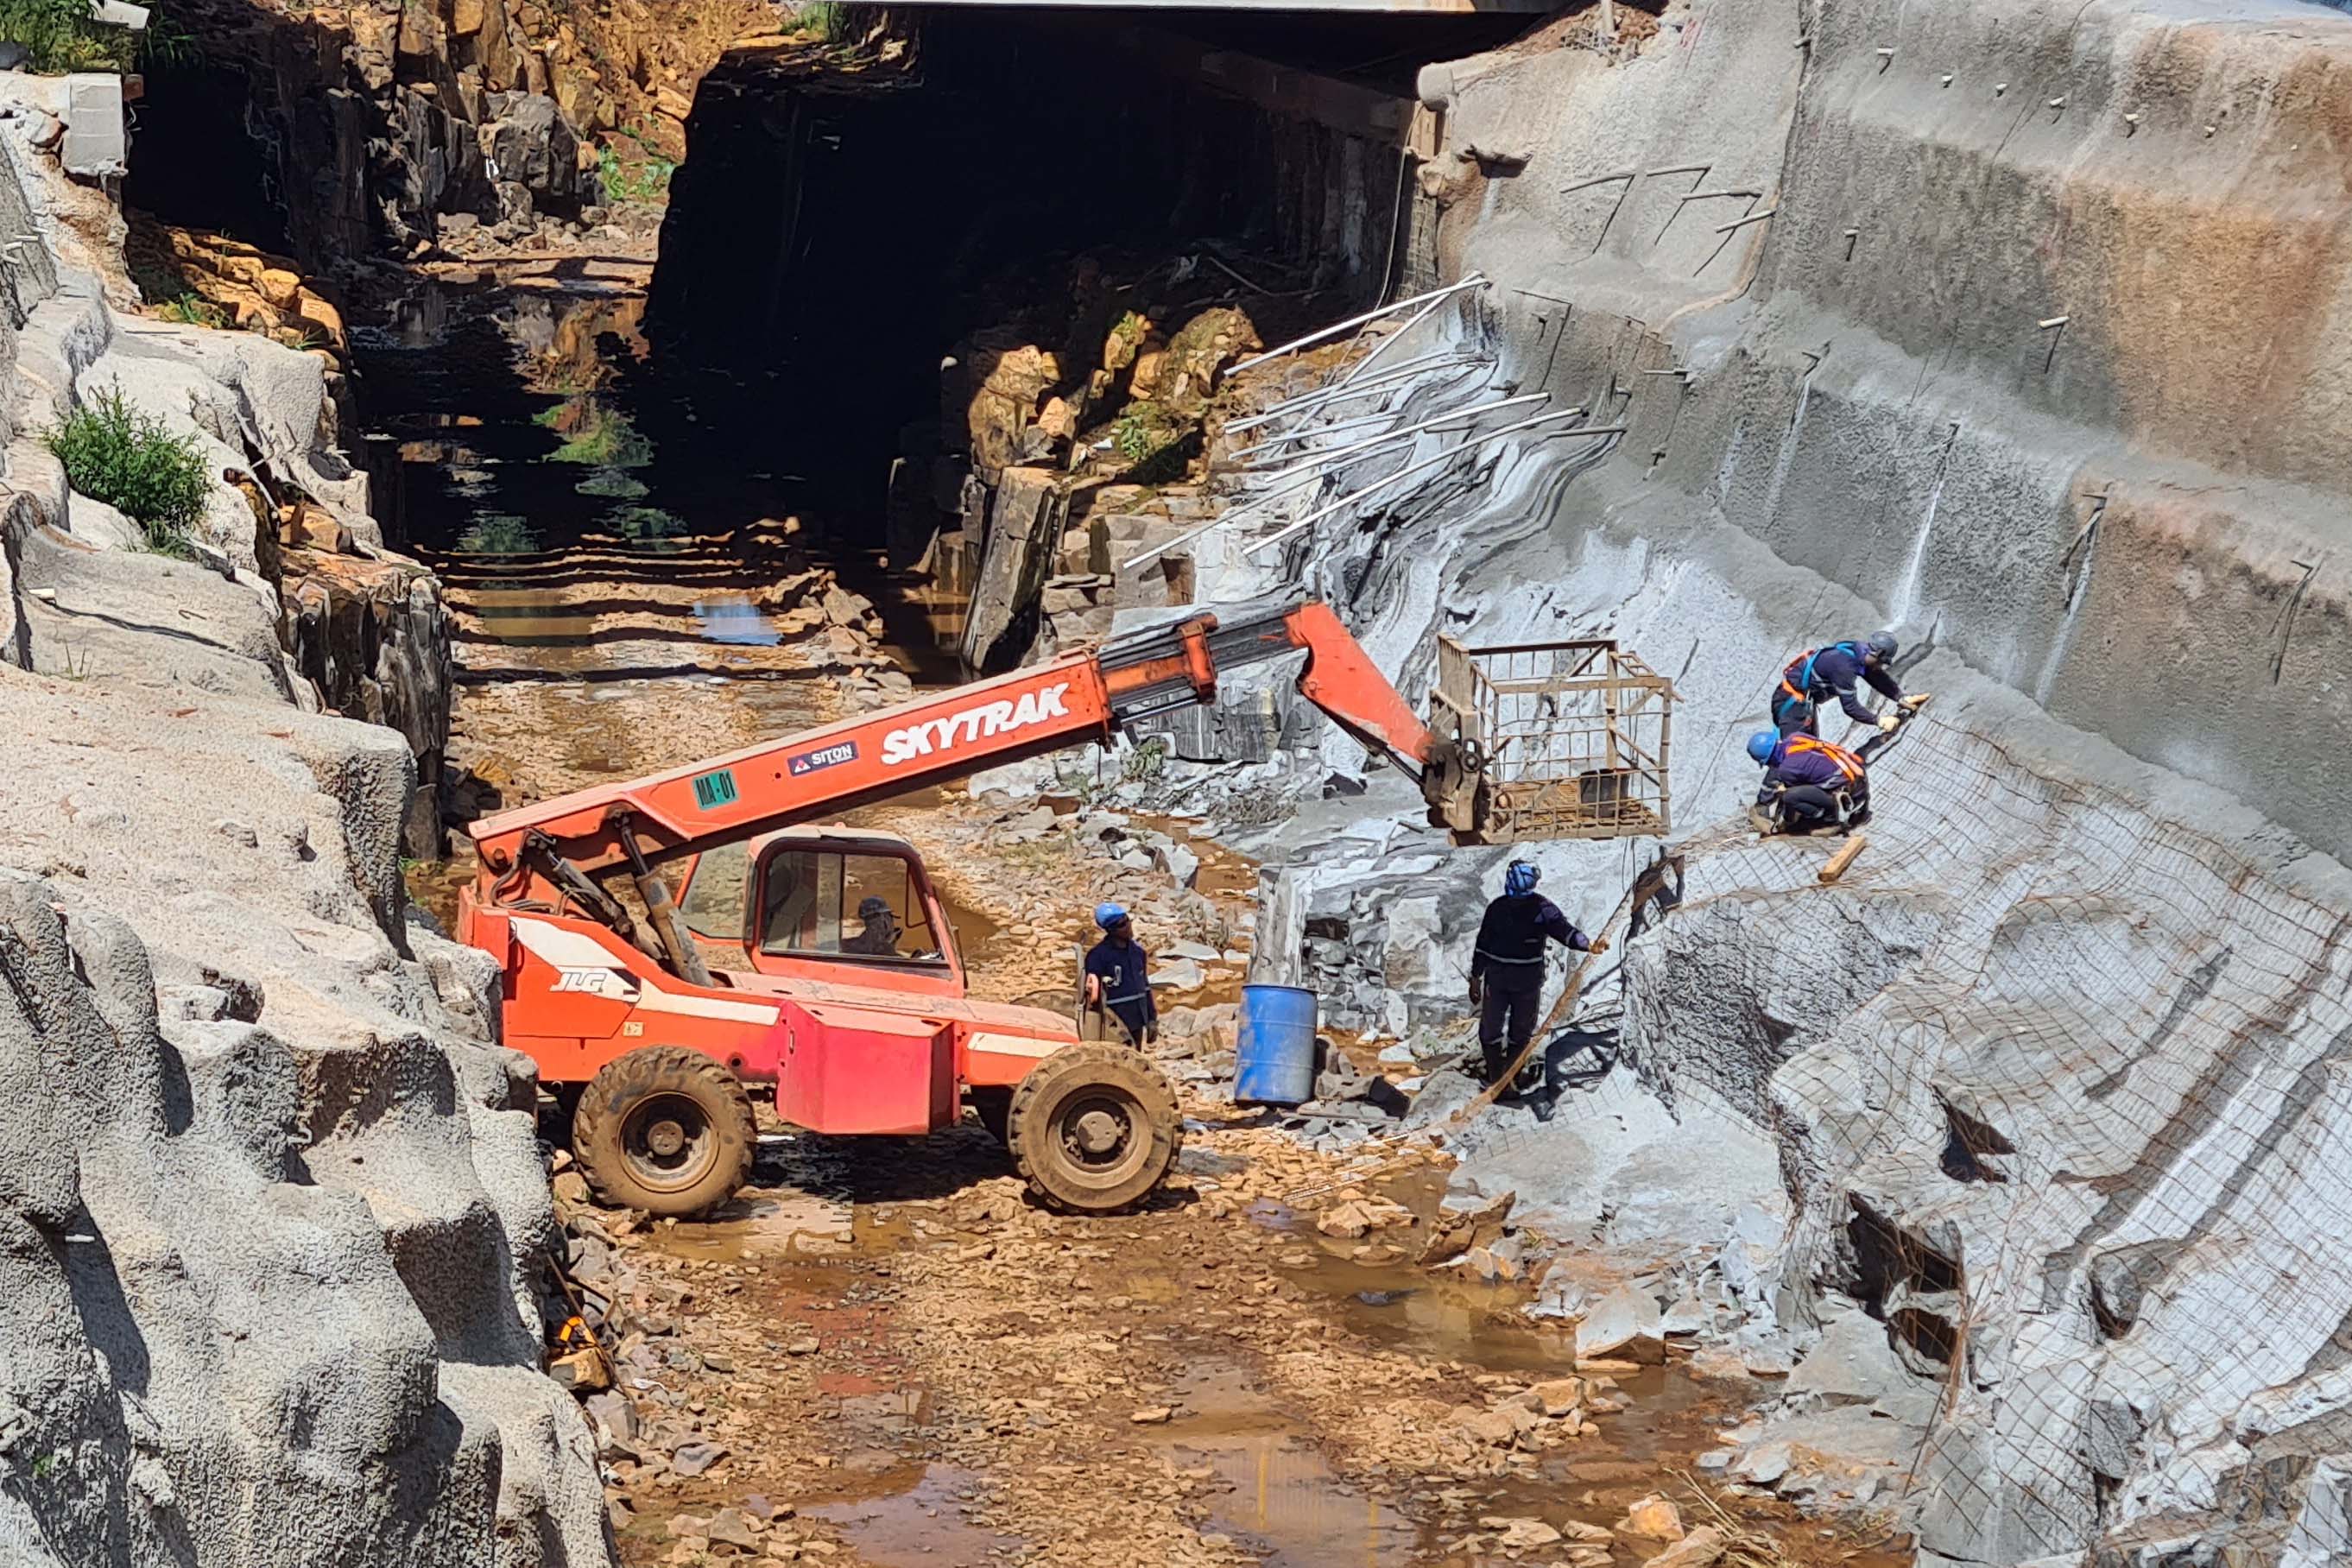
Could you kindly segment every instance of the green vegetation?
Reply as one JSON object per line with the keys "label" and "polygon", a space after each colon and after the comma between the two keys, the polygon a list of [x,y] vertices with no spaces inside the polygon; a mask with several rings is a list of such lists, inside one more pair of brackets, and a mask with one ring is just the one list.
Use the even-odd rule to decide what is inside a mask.
{"label": "green vegetation", "polygon": [[849,26],[845,6],[835,0],[803,0],[791,18],[791,26],[793,31],[816,37],[827,42],[840,42],[847,36]]}
{"label": "green vegetation", "polygon": [[47,75],[95,70],[129,70],[144,64],[175,64],[194,57],[190,37],[166,27],[160,13],[151,14],[148,27],[138,31],[92,19],[88,0],[0,0],[0,37],[22,44],[27,51],[27,65],[34,73]]}
{"label": "green vegetation", "polygon": [[582,404],[571,434],[546,460],[601,468],[629,468],[648,466],[654,458],[652,446],[624,416],[593,402]]}
{"label": "green vegetation", "polygon": [[574,487],[576,493],[597,498],[629,500],[639,500],[650,493],[647,486],[617,469],[604,469],[583,480]]}
{"label": "green vegetation", "polygon": [[1130,462],[1139,462],[1148,456],[1157,446],[1152,422],[1139,408],[1130,407],[1114,422],[1112,437],[1115,451]]}
{"label": "green vegetation", "polygon": [[140,524],[152,549],[169,554],[185,554],[187,535],[204,512],[211,481],[208,466],[194,437],[174,436],[160,417],[131,406],[118,385],[97,395],[43,437],[65,468],[74,490],[114,507]]}
{"label": "green vegetation", "polygon": [[619,133],[635,144],[635,156],[625,158],[619,140],[607,140],[599,150],[598,179],[608,202],[666,203],[671,181],[679,164],[658,150],[642,127],[625,127]]}
{"label": "green vegetation", "polygon": [[525,518],[515,513],[477,512],[457,537],[457,546],[459,552],[486,554],[517,554],[535,552],[541,548],[539,540]]}
{"label": "green vegetation", "polygon": [[1151,737],[1136,745],[1121,761],[1121,779],[1127,783],[1141,783],[1158,778],[1164,770],[1170,752],[1169,743],[1160,737]]}
{"label": "green vegetation", "polygon": [[225,329],[231,325],[231,319],[219,306],[191,290],[164,300],[157,307],[158,314],[164,320],[214,329]]}

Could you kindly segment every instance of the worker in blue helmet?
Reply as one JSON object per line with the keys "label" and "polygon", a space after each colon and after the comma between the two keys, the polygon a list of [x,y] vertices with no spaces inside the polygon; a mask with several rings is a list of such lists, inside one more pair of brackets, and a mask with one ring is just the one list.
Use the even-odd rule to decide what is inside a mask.
{"label": "worker in blue helmet", "polygon": [[1870,819],[1870,803],[1866,760],[1862,755],[1812,736],[1760,731],[1748,737],[1747,752],[1766,770],[1749,816],[1759,832],[1802,836],[1849,831]]}
{"label": "worker in blue helmet", "polygon": [[[1550,900],[1536,891],[1540,872],[1530,861],[1514,860],[1507,869],[1504,894],[1490,902],[1482,921],[1472,960],[1469,995],[1480,1010],[1479,1037],[1488,1083],[1500,1082],[1511,1062],[1524,1054],[1532,1037],[1542,994],[1547,942],[1557,942],[1573,951],[1603,953],[1610,945],[1605,938],[1588,937]],[[1522,1068],[1522,1079],[1541,1074],[1540,1061]]]}
{"label": "worker in blue helmet", "polygon": [[1891,731],[1899,724],[1895,712],[1874,713],[1860,700],[1857,683],[1867,684],[1895,705],[1906,702],[1904,691],[1891,667],[1899,647],[1894,632],[1881,629],[1864,638],[1842,641],[1803,652],[1787,665],[1772,697],[1770,715],[1775,730],[1783,736],[1798,732],[1818,736],[1820,704],[1833,698],[1852,721]]}
{"label": "worker in blue helmet", "polygon": [[1085,956],[1083,982],[1087,1004],[1105,1007],[1124,1027],[1131,1043],[1141,1044],[1156,1041],[1158,1018],[1149,983],[1149,954],[1136,939],[1129,913],[1116,902],[1104,902],[1097,907],[1093,919],[1104,935]]}

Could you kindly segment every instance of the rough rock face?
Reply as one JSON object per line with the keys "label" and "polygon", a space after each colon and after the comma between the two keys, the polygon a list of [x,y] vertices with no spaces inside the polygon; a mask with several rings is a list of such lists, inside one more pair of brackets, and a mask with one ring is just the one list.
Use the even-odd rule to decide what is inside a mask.
{"label": "rough rock face", "polygon": [[442,216],[463,214],[486,224],[550,216],[571,217],[589,196],[597,157],[591,142],[625,130],[674,159],[684,152],[683,122],[700,76],[732,38],[773,25],[773,11],[740,3],[693,7],[624,0],[581,7],[551,7],[531,0],[447,0],[289,7],[198,0],[179,16],[213,61],[244,75],[254,136],[276,166],[293,247],[311,268],[433,237]]}
{"label": "rough rock face", "polygon": [[[2340,402],[2332,374],[2300,355],[2338,335],[2339,183],[2312,122],[2352,51],[2346,18],[2289,4],[1910,6],[1855,0],[1773,9],[1692,0],[1638,43],[1503,52],[1424,77],[1446,140],[1423,178],[1448,275],[1484,270],[1498,286],[1428,327],[1418,349],[1458,355],[1392,397],[1399,425],[1516,386],[1590,408],[1619,436],[1509,441],[1297,542],[1287,563],[1237,549],[1306,510],[1283,504],[1194,552],[1200,596],[1213,610],[1312,584],[1341,600],[1378,662],[1409,692],[1427,684],[1433,630],[1483,643],[1612,634],[1678,683],[1674,776],[1681,903],[1624,948],[1630,1052],[1701,1143],[1727,1123],[1771,1136],[1799,1220],[1759,1272],[1793,1323],[1825,1284],[1865,1298],[1903,1366],[1940,1396],[1916,1483],[1923,1563],[2256,1562],[2304,1568],[2352,1554],[2345,1164],[2352,914],[2342,758],[2352,747],[2340,445],[2315,438]],[[1937,700],[1879,767],[1871,847],[1835,889],[1813,880],[1824,847],[1753,841],[1736,818],[1757,777],[1738,745],[1793,651],[1892,622],[1907,644],[1902,679]],[[1547,886],[1588,927],[1608,920],[1654,846],[1540,846]],[[1383,910],[1423,889],[1330,854],[1331,812],[1290,838],[1310,900]],[[1357,818],[1395,817],[1410,798],[1375,774]],[[2273,367],[2257,389],[2224,388],[2241,355]],[[1362,761],[1351,742],[1329,740],[1310,776]],[[1263,684],[1234,681],[1228,707],[1265,700]]]}
{"label": "rough rock face", "polygon": [[[225,463],[252,464],[304,490],[358,550],[374,547],[363,481],[332,450],[332,406],[319,361],[254,336],[118,321],[90,276],[31,247],[0,337],[6,491],[0,536],[0,725],[10,737],[10,808],[0,820],[0,1560],[41,1565],[377,1563],[569,1568],[613,1561],[593,1442],[572,1400],[541,1373],[541,1267],[554,1228],[525,1059],[497,1047],[496,975],[485,959],[411,921],[399,862],[422,748],[394,730],[299,709],[320,696],[281,644],[274,551],[247,496],[223,482],[184,560],[152,552],[121,515],[74,493],[35,434],[94,389],[116,385]],[[357,574],[347,594],[366,602],[388,571],[400,588],[352,622],[346,658],[331,612],[318,645],[330,686],[425,731],[446,726],[446,638],[432,583],[388,559],[336,556],[309,582]],[[0,217],[30,233],[66,207],[26,160],[21,122],[1,133]]]}
{"label": "rough rock face", "polygon": [[6,1457],[45,1482],[7,1491],[40,1525],[11,1562],[582,1563],[607,1561],[590,1441],[570,1400],[540,1373],[533,1268],[552,1227],[528,1106],[529,1065],[489,1044],[494,982],[477,955],[398,922],[396,833],[410,762],[397,736],[367,726],[236,702],[191,710],[188,694],[121,695],[0,669],[22,787],[55,808],[14,817],[0,838],[0,861],[47,874],[0,873],[1,1075],[20,1085],[0,1133],[6,1398],[16,1429]]}
{"label": "rough rock face", "polygon": [[1835,889],[1813,881],[1825,846],[1747,839],[1690,858],[1681,907],[1628,952],[1628,1044],[1658,1079],[1713,1086],[1777,1133],[1801,1212],[1794,1246],[1824,1277],[1866,1299],[1926,1373],[1964,1364],[1926,1455],[1922,1545],[1960,1562],[2009,1563],[2075,1549],[2105,1532],[2118,1550],[2221,1528],[2345,1552],[2342,1327],[2352,1309],[2341,1256],[2352,1204],[2337,1153],[2352,1135],[2352,952],[2343,942],[2352,879],[2222,842],[2131,788],[2095,782],[1998,742],[1997,708],[1909,738],[1858,869]]}
{"label": "rough rock face", "polygon": [[375,559],[289,550],[282,628],[293,668],[313,684],[324,704],[345,715],[388,726],[407,739],[416,760],[417,786],[409,805],[404,840],[409,854],[438,858],[440,833],[438,792],[449,731],[455,673],[451,618],[439,581],[422,566],[397,557]]}

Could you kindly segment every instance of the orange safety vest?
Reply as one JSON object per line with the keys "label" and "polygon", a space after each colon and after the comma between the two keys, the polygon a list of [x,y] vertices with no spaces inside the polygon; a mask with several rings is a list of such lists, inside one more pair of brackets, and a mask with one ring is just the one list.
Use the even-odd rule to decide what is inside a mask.
{"label": "orange safety vest", "polygon": [[1789,738],[1784,743],[1786,750],[1792,752],[1817,752],[1827,757],[1843,774],[1849,785],[1861,782],[1864,775],[1866,766],[1858,755],[1835,744],[1809,736],[1800,734]]}

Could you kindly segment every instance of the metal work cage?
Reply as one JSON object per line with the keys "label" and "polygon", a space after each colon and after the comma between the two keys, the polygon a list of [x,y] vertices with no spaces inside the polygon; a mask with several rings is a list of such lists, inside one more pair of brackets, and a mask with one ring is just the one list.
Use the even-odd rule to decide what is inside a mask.
{"label": "metal work cage", "polygon": [[1662,836],[1670,832],[1669,759],[1674,685],[1611,638],[1472,647],[1440,636],[1433,727],[1461,741],[1484,763],[1477,830],[1458,836],[1491,844],[1532,839]]}

